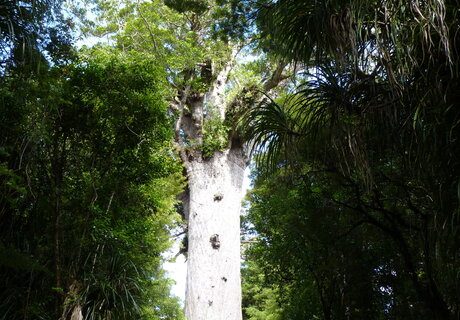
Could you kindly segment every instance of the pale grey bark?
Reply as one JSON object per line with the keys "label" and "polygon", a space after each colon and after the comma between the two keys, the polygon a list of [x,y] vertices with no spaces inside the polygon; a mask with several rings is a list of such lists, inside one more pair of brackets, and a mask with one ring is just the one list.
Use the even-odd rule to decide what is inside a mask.
{"label": "pale grey bark", "polygon": [[241,149],[232,149],[222,152],[216,152],[210,160],[201,162],[196,161],[188,164],[190,194],[189,202],[188,237],[188,262],[185,311],[186,319],[197,320],[237,320],[242,318],[241,310],[240,249],[240,207],[242,196],[242,184],[246,163],[244,155]]}
{"label": "pale grey bark", "polygon": [[[188,226],[188,257],[185,308],[186,320],[242,320],[241,305],[240,252],[240,207],[242,196],[242,185],[247,159],[242,147],[229,144],[225,151],[218,151],[208,159],[204,158],[199,148],[203,141],[203,125],[205,104],[217,111],[213,116],[224,118],[226,109],[224,93],[233,59],[230,60],[214,78],[206,95],[189,92],[186,87],[181,97],[176,99],[175,109],[180,110],[180,117],[176,124],[176,137],[185,166],[188,180],[188,190],[182,196],[184,212]],[[233,50],[232,57],[237,53]]]}

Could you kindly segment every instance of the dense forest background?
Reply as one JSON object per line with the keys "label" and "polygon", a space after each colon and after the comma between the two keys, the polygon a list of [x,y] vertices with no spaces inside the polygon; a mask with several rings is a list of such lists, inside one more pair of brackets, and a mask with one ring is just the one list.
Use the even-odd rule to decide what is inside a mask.
{"label": "dense forest background", "polygon": [[[51,0],[29,1],[1,1],[0,7],[0,319],[112,319],[183,319],[180,302],[169,294],[171,281],[165,278],[163,253],[171,246],[171,231],[184,225],[178,196],[187,184],[174,139],[174,124],[178,113],[170,108],[180,87],[205,91],[207,74],[203,60],[222,65],[234,46],[248,55],[234,66],[225,94],[237,102],[228,108],[234,122],[207,121],[199,148],[207,158],[225,147],[231,133],[238,131],[253,147],[252,176],[255,188],[248,194],[243,219],[243,315],[245,319],[460,319],[460,177],[459,2],[455,0],[392,1],[284,0],[273,1],[243,0],[88,1],[63,3]],[[91,37],[102,37],[105,42],[76,48],[76,39],[88,42]],[[278,72],[277,90],[260,85]],[[201,69],[199,78],[186,77],[194,69]],[[206,36],[189,30],[206,30]]]}
{"label": "dense forest background", "polygon": [[73,43],[72,21],[64,17],[60,2],[42,1],[3,1],[1,8],[2,54],[0,115],[1,119],[0,276],[0,319],[68,319],[77,315],[81,309],[86,319],[180,319],[182,313],[177,299],[169,296],[170,280],[164,278],[161,255],[170,245],[170,230],[181,220],[174,208],[175,198],[183,186],[180,163],[171,155],[172,121],[168,118],[166,98],[169,94],[162,68],[136,54],[123,56],[109,49],[78,54]]}

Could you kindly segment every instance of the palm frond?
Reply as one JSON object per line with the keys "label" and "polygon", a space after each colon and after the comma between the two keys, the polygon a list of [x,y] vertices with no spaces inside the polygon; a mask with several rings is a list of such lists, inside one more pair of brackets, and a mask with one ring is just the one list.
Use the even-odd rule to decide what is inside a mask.
{"label": "palm frond", "polygon": [[294,151],[292,147],[290,150],[284,148],[288,145],[292,146],[296,145],[295,140],[301,137],[296,121],[290,112],[291,110],[284,105],[271,100],[267,103],[264,103],[248,111],[243,118],[241,126],[245,128],[246,134],[254,144],[252,152],[255,154],[258,161],[269,164],[270,171],[282,166],[286,157],[280,156]]}
{"label": "palm frond", "polygon": [[371,122],[375,120],[375,113],[379,113],[383,123],[392,117],[392,104],[388,103],[389,112],[386,117],[381,115],[385,112],[385,102],[392,98],[391,92],[384,87],[377,87],[375,82],[368,79],[356,79],[351,71],[344,71],[340,72],[333,66],[319,67],[306,76],[308,80],[299,87],[297,92],[288,96],[282,103],[273,101],[254,107],[245,117],[245,125],[249,137],[253,139],[258,160],[272,170],[290,163],[295,159],[308,159],[313,162],[320,158],[332,166],[337,166],[340,171],[349,174],[358,174],[365,184],[370,184],[372,180],[364,135]]}

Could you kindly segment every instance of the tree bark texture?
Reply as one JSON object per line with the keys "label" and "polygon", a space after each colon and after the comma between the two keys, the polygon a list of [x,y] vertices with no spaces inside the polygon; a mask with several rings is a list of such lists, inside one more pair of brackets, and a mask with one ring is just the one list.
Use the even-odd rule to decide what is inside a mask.
{"label": "tree bark texture", "polygon": [[[226,110],[224,95],[229,73],[232,67],[233,58],[213,77],[205,77],[210,81],[207,93],[194,92],[189,84],[180,91],[171,108],[180,112],[175,126],[176,140],[185,167],[188,180],[188,189],[182,196],[184,212],[188,225],[188,257],[185,308],[185,315],[187,320],[241,320],[240,245],[240,210],[242,195],[242,183],[247,160],[243,148],[230,142],[225,150],[216,152],[208,158],[203,156],[201,149],[203,142],[203,125],[206,120],[206,116],[224,119]],[[185,82],[188,83],[197,76],[197,70],[185,73]],[[206,61],[202,67],[209,71],[212,67],[212,61]],[[215,113],[205,115],[205,108],[213,108]],[[206,75],[202,72],[198,74],[203,78]],[[232,57],[236,54],[234,49]]]}
{"label": "tree bark texture", "polygon": [[241,307],[240,250],[240,210],[242,195],[242,184],[246,162],[244,153],[242,149],[238,148],[215,153],[211,160],[191,162],[187,164],[190,190],[188,226],[188,260],[185,313],[186,319],[195,320],[238,320],[242,318]]}

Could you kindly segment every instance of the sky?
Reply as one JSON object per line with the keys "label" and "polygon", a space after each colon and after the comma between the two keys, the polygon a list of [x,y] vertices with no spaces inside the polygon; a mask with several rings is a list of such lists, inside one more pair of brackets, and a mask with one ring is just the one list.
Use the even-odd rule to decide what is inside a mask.
{"label": "sky", "polygon": [[[172,286],[171,293],[181,299],[182,303],[185,299],[185,294],[186,272],[187,264],[183,253],[176,258],[175,262],[167,262],[164,264],[164,268],[167,272],[167,276],[175,281],[175,285]],[[179,251],[181,238],[175,241],[175,242],[172,248],[167,252],[166,257],[169,258],[173,258]]]}

